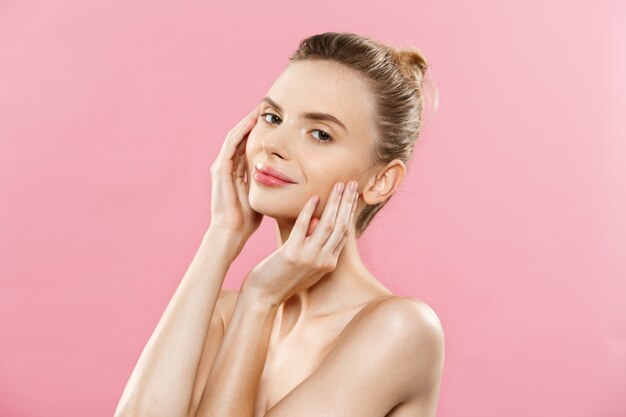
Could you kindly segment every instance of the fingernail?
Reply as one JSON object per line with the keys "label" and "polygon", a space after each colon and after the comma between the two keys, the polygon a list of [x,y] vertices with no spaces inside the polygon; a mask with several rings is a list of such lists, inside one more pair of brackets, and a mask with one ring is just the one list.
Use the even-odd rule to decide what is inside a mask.
{"label": "fingernail", "polygon": [[319,200],[319,197],[317,195],[313,195],[310,200],[310,201],[312,204],[316,204]]}
{"label": "fingernail", "polygon": [[341,193],[344,187],[344,184],[342,182],[335,184],[335,190],[337,193]]}
{"label": "fingernail", "polygon": [[352,181],[349,186],[350,191],[353,192],[355,191],[357,187],[357,183],[354,181]]}

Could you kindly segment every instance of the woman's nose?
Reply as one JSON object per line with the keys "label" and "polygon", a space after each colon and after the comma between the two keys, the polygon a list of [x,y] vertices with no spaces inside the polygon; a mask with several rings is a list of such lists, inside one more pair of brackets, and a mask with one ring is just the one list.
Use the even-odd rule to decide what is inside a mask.
{"label": "woman's nose", "polygon": [[290,136],[293,137],[293,133],[290,133],[287,128],[280,127],[276,129],[266,134],[266,135],[263,139],[262,144],[263,148],[267,154],[276,154],[284,159],[288,154],[288,150],[289,146]]}

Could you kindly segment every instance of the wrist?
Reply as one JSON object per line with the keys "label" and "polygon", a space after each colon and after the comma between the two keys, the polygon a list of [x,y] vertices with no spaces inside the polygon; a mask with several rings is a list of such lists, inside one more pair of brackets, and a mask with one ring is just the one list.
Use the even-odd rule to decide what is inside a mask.
{"label": "wrist", "polygon": [[276,308],[283,302],[274,294],[269,294],[254,286],[248,279],[249,274],[244,280],[241,286],[240,293],[240,298],[242,295],[246,302],[257,306],[272,308]]}
{"label": "wrist", "polygon": [[214,252],[218,252],[220,255],[225,257],[232,262],[239,254],[241,250],[240,243],[240,237],[237,233],[230,230],[212,226],[210,226],[203,235],[201,244],[210,246]]}

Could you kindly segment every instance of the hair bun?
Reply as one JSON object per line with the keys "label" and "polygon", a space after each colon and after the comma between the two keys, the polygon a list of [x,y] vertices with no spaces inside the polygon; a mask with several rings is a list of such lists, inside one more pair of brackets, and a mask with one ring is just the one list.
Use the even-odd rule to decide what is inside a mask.
{"label": "hair bun", "polygon": [[438,90],[431,77],[425,77],[426,72],[429,70],[429,65],[421,51],[415,47],[401,48],[396,49],[396,54],[400,69],[407,78],[415,81],[421,97],[423,101],[424,109],[423,123],[425,124],[427,119],[431,119],[438,107],[439,95]]}
{"label": "hair bun", "polygon": [[416,79],[417,83],[421,85],[425,74],[428,69],[428,63],[420,50],[414,48],[412,49],[398,49],[397,54],[400,64],[400,65],[405,72],[410,71],[411,75]]}

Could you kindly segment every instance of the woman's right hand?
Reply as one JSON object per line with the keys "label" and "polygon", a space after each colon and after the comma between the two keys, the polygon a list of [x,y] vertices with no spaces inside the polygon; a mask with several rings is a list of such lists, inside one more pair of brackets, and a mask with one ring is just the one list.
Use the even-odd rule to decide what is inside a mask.
{"label": "woman's right hand", "polygon": [[260,108],[260,103],[250,113],[228,132],[227,136],[217,157],[211,166],[211,181],[212,185],[211,198],[211,219],[210,228],[217,229],[226,233],[235,240],[236,254],[240,252],[248,239],[261,223],[263,215],[255,211],[250,207],[248,199],[250,177],[245,182],[244,177],[247,171],[247,161],[245,153],[247,139],[250,132],[257,122]]}

